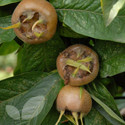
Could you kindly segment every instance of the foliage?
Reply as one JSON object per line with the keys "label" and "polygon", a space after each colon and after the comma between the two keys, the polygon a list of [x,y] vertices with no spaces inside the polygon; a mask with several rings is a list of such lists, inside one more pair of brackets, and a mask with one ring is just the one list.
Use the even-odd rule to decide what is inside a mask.
{"label": "foliage", "polygon": [[[120,0],[102,0],[100,3],[100,0],[50,0],[49,2],[54,6],[57,12],[58,16],[58,24],[57,31],[53,38],[45,43],[40,44],[36,45],[30,45],[19,41],[11,28],[11,30],[6,30],[0,29],[0,55],[4,56],[13,52],[16,50],[17,54],[17,63],[16,67],[14,71],[14,76],[10,78],[0,81],[0,125],[19,125],[17,124],[26,125],[54,125],[58,118],[59,114],[56,110],[55,101],[58,93],[64,84],[62,80],[58,74],[56,70],[56,59],[60,52],[70,45],[78,43],[85,44],[92,48],[97,52],[99,56],[100,66],[100,70],[97,78],[91,83],[85,86],[91,95],[93,99],[93,106],[91,111],[84,119],[84,125],[121,125],[125,124],[125,123],[121,116],[116,104],[113,96],[116,96],[118,87],[120,85],[116,78],[117,75],[122,74],[125,72],[125,12],[124,1]],[[15,4],[21,0],[0,0],[0,27],[5,27],[11,25],[11,16],[5,8],[14,8],[10,10],[14,10]],[[70,125],[73,124],[69,121],[63,124],[66,125]],[[121,106],[119,101],[116,101],[118,105],[123,108],[124,104]],[[11,107],[16,114],[12,114]],[[114,12],[114,7],[117,8]],[[123,77],[123,82],[125,79]],[[63,119],[65,122],[65,117]],[[32,103],[32,106],[29,104]]]}
{"label": "foliage", "polygon": [[106,25],[107,26],[110,24],[117,15],[121,8],[124,6],[125,2],[124,0],[117,0],[119,1],[115,0],[109,0],[111,1],[105,0],[101,0],[101,4],[103,13],[104,13],[104,17]]}

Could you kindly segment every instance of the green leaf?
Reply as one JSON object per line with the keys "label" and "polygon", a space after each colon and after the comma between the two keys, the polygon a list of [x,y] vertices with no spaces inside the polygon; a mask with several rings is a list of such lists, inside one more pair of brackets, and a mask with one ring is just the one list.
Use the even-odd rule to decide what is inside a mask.
{"label": "green leaf", "polygon": [[9,4],[14,3],[21,1],[22,0],[0,0],[0,6],[4,6]]}
{"label": "green leaf", "polygon": [[56,59],[59,54],[65,47],[64,43],[63,42],[60,37],[57,34],[53,37],[54,38],[50,40],[45,43],[40,44],[36,45],[33,45],[25,44],[21,51],[21,54],[18,55],[21,56],[17,59],[19,59],[17,62],[18,66],[17,64],[16,70],[20,71],[20,73],[32,71],[46,71],[48,72],[54,70],[56,67]]}
{"label": "green leaf", "polygon": [[100,0],[76,0],[78,1],[70,0],[50,0],[50,1],[56,9],[58,14],[59,20],[69,27],[75,32],[79,34],[91,37],[98,39],[115,41],[118,42],[125,43],[125,22],[124,24],[125,20],[124,13],[125,15],[124,9],[121,14],[115,18],[115,19],[109,27],[106,27],[103,19],[103,15],[102,13]]}
{"label": "green leaf", "polygon": [[111,125],[123,125],[123,124],[112,117],[98,104],[96,102],[93,106],[97,111],[111,123],[113,124]]}
{"label": "green leaf", "polygon": [[118,85],[113,78],[114,77],[111,78],[110,76],[111,80],[110,78],[111,81],[110,82],[106,87],[112,96],[115,97],[118,91]]}
{"label": "green leaf", "polygon": [[117,15],[118,13],[125,3],[125,0],[101,0],[101,3],[104,17],[106,25],[106,26],[110,25],[110,24],[114,19]]}
{"label": "green leaf", "polygon": [[97,40],[95,43],[95,47],[94,47],[98,54],[99,54],[100,60],[100,73],[101,77],[113,76],[117,74],[121,73],[125,71],[125,45],[123,44],[110,42]]}
{"label": "green leaf", "polygon": [[[5,125],[15,125],[19,124],[32,125],[40,125],[48,113],[51,108],[58,93],[61,88],[63,82],[59,76],[58,73],[53,73],[48,76],[43,78],[39,81],[38,80],[37,84],[27,91],[24,92],[19,94],[19,95],[9,99],[10,100],[5,101],[1,103],[0,104],[0,112],[1,110],[0,117],[0,124]],[[41,101],[44,101],[44,104],[39,103],[39,104],[36,102],[38,104],[37,107],[37,112],[40,109],[41,111],[39,115],[36,117],[35,118],[31,117],[27,120],[15,120],[9,117],[7,113],[5,111],[6,105],[11,105],[17,108],[20,112],[20,114],[23,110],[25,104],[30,100],[37,96],[41,97],[40,96],[45,98],[45,99]],[[29,117],[31,115],[30,109],[26,112],[29,114],[27,114]],[[32,112],[32,115],[36,113],[34,112]],[[40,108],[42,106],[43,106],[42,110]],[[23,117],[22,115],[21,117]],[[32,106],[32,103],[31,104]],[[34,103],[33,104],[34,106]]]}
{"label": "green leaf", "polygon": [[93,107],[87,116],[85,116],[84,120],[85,118],[85,125],[113,125],[107,121],[95,108],[94,109]]}
{"label": "green leaf", "polygon": [[[6,30],[0,29],[0,43],[6,42],[10,42],[11,41],[15,38],[15,34],[13,30],[13,29]],[[11,25],[11,16],[6,16],[4,17],[0,17],[0,27],[6,27],[10,25]]]}
{"label": "green leaf", "polygon": [[110,108],[117,114],[120,116],[120,114],[116,105],[114,99],[111,95],[110,93],[106,88],[100,81],[101,80],[95,80],[95,81],[87,86],[87,88],[90,93],[91,94],[95,96],[95,97],[99,99]]}
{"label": "green leaf", "polygon": [[122,123],[125,124],[124,120],[122,119],[117,115],[106,105],[99,99],[95,97],[95,96],[91,94],[91,97],[100,105],[101,105],[104,110],[112,117]]}
{"label": "green leaf", "polygon": [[94,100],[102,107],[103,107],[104,110],[113,118],[122,123],[124,122],[121,117],[116,105],[113,98],[106,88],[105,87],[105,86],[98,81],[96,81],[87,86],[87,88],[91,95]]}
{"label": "green leaf", "polygon": [[34,72],[29,72],[27,73],[21,74],[14,77],[13,77],[0,81],[0,101],[3,101],[18,95],[28,90],[32,87],[37,84],[37,82],[43,78],[43,77],[47,76],[48,73]]}
{"label": "green leaf", "polygon": [[14,40],[10,42],[2,43],[0,46],[0,55],[5,55],[9,54],[13,52],[19,48],[19,46]]}

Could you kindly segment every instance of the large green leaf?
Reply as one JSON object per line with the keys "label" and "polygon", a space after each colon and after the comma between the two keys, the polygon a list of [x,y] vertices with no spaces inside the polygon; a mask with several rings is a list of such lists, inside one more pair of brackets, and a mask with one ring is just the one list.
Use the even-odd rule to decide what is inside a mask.
{"label": "large green leaf", "polygon": [[[0,29],[0,43],[6,42],[10,42],[11,41],[15,38],[15,34],[13,30],[13,29],[6,30],[2,29]],[[10,25],[11,25],[11,16],[6,16],[4,17],[0,17],[0,27],[6,27]]]}
{"label": "large green leaf", "polygon": [[2,43],[0,46],[0,55],[6,55],[13,52],[19,48],[19,46],[14,40],[10,42]]}
{"label": "large green leaf", "polygon": [[125,71],[125,45],[123,44],[110,42],[104,41],[99,41],[99,40],[95,42],[95,47],[94,47],[99,55],[100,59],[100,73],[101,77],[113,76],[114,75],[121,73]]}
{"label": "large green leaf", "polygon": [[125,124],[124,120],[119,117],[119,116],[114,113],[112,109],[111,109],[104,103],[99,99],[93,95],[91,95],[94,100],[107,112],[110,116],[121,123]]}
{"label": "large green leaf", "polygon": [[106,111],[109,115],[120,123],[124,123],[124,122],[121,117],[117,107],[112,96],[111,95],[105,87],[105,86],[98,81],[96,79],[96,81],[88,85],[87,88],[91,95],[94,100]]}
{"label": "large green leaf", "polygon": [[101,11],[101,9],[100,0],[76,0],[78,1],[70,0],[50,0],[50,1],[56,9],[58,13],[59,18],[63,23],[69,27],[74,31],[80,34],[91,37],[99,39],[115,41],[118,42],[125,43],[125,23],[125,19],[124,17],[125,11],[122,11],[122,13],[116,17],[116,18],[112,23],[112,24],[107,27],[106,27],[103,19],[103,15]]}
{"label": "large green leaf", "polygon": [[33,71],[46,71],[48,72],[55,69],[56,67],[56,59],[59,54],[65,47],[64,43],[63,42],[60,37],[56,34],[53,38],[53,39],[50,40],[45,43],[40,44],[36,45],[31,45],[25,44],[21,51],[21,55],[20,53],[19,56],[17,63],[18,64],[15,71],[16,75],[18,73]]}
{"label": "large green leaf", "polygon": [[88,115],[85,117],[85,125],[113,125],[107,121],[95,108],[92,108]]}
{"label": "large green leaf", "polygon": [[97,111],[111,123],[113,124],[111,125],[125,125],[123,124],[112,117],[99,105],[96,103],[92,106],[97,110]]}
{"label": "large green leaf", "polygon": [[101,82],[100,84],[100,81],[95,80],[95,81],[87,86],[88,91],[89,89],[90,94],[91,94],[98,98],[105,104],[111,108],[114,112],[120,116],[120,114],[115,103],[113,98],[106,88]]}
{"label": "large green leaf", "polygon": [[[44,119],[51,108],[56,97],[63,83],[57,72],[56,73],[52,73],[52,74],[39,80],[37,84],[27,91],[24,92],[6,101],[4,101],[1,103],[0,104],[0,124],[3,125],[15,125],[19,124],[24,125],[40,125]],[[17,114],[16,117],[12,117],[15,116],[15,113],[18,114],[18,110],[21,115],[21,119],[20,120]],[[13,112],[11,109],[13,109],[17,112]],[[9,108],[10,107],[10,110]]]}
{"label": "large green leaf", "polygon": [[118,88],[116,87],[118,87],[113,77],[109,77],[107,78],[100,78],[99,80],[99,78],[97,79],[101,82],[100,83],[104,85],[113,97],[115,97],[118,91]]}
{"label": "large green leaf", "polygon": [[18,75],[14,77],[13,77],[0,81],[0,101],[3,101],[13,97],[22,93],[23,92],[27,91],[28,90],[35,85],[36,85],[37,82],[47,75],[47,73],[35,72],[28,72],[30,73],[26,73]]}
{"label": "large green leaf", "polygon": [[0,0],[0,6],[4,6],[9,4],[14,3],[21,1],[22,0]]}
{"label": "large green leaf", "polygon": [[118,13],[125,3],[125,0],[101,0],[102,5],[101,3],[102,8],[105,21],[107,27],[111,22],[112,22],[117,15]]}

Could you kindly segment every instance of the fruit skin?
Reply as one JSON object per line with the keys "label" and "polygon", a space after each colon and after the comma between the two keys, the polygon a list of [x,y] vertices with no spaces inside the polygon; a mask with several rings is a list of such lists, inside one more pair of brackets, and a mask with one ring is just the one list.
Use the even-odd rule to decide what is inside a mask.
{"label": "fruit skin", "polygon": [[13,13],[12,18],[11,20],[12,24],[17,24],[15,23],[19,22],[19,18],[23,12],[28,11],[35,11],[41,13],[45,18],[47,22],[47,32],[44,36],[37,40],[35,39],[33,40],[26,37],[20,32],[18,28],[14,29],[15,33],[20,39],[26,43],[35,44],[41,43],[46,41],[50,40],[55,33],[56,32],[57,22],[57,14],[54,7],[47,1],[43,0],[22,0],[16,8]]}
{"label": "fruit skin", "polygon": [[57,105],[57,110],[59,111],[63,111],[68,110],[72,112],[79,112],[85,114],[83,115],[87,115],[90,111],[92,106],[92,101],[89,93],[84,89],[83,88],[82,94],[80,99],[80,87],[75,87],[68,85],[67,85],[63,87],[60,91],[58,95],[56,103]]}
{"label": "fruit skin", "polygon": [[64,75],[64,69],[66,65],[66,60],[68,59],[64,57],[63,54],[63,53],[67,51],[68,52],[72,50],[75,51],[79,50],[80,48],[86,50],[90,53],[91,53],[91,55],[94,60],[94,66],[93,70],[89,75],[82,78],[75,77],[71,77],[70,75],[70,79],[68,84],[74,86],[81,86],[89,83],[95,79],[98,74],[99,68],[99,63],[98,56],[95,51],[94,51],[90,48],[84,45],[80,44],[77,44],[73,45],[69,47],[66,49],[61,53],[60,54],[57,59],[57,68],[58,72],[63,80],[65,80]]}

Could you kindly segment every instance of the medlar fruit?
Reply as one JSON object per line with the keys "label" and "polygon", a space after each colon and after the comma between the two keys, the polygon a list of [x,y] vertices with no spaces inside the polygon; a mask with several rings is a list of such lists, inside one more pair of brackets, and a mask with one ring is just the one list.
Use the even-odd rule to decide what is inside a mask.
{"label": "medlar fruit", "polygon": [[2,29],[7,29],[14,28],[15,34],[23,41],[27,43],[34,44],[36,44],[44,42],[50,40],[54,34],[56,30],[57,24],[57,14],[54,8],[48,1],[44,0],[22,0],[19,4],[14,11],[12,15],[12,19],[11,20],[13,25],[9,27]]}
{"label": "medlar fruit", "polygon": [[73,45],[66,49],[58,56],[57,61],[57,69],[60,75],[65,82],[65,84],[68,84],[74,86],[81,86],[87,84],[95,79],[98,73],[99,69],[99,65],[98,56],[93,50],[86,46],[81,44],[75,44],[77,45]]}
{"label": "medlar fruit", "polygon": [[83,125],[83,123],[82,118],[90,112],[92,105],[92,101],[90,95],[84,88],[80,87],[75,87],[68,85],[67,85],[63,87],[59,93],[56,101],[57,109],[60,113],[60,116],[56,124],[57,125],[58,125],[58,124],[61,119],[61,118],[66,111],[67,111],[71,112],[73,116],[75,119],[77,125],[78,125],[78,117],[79,119],[80,117],[81,123]]}

